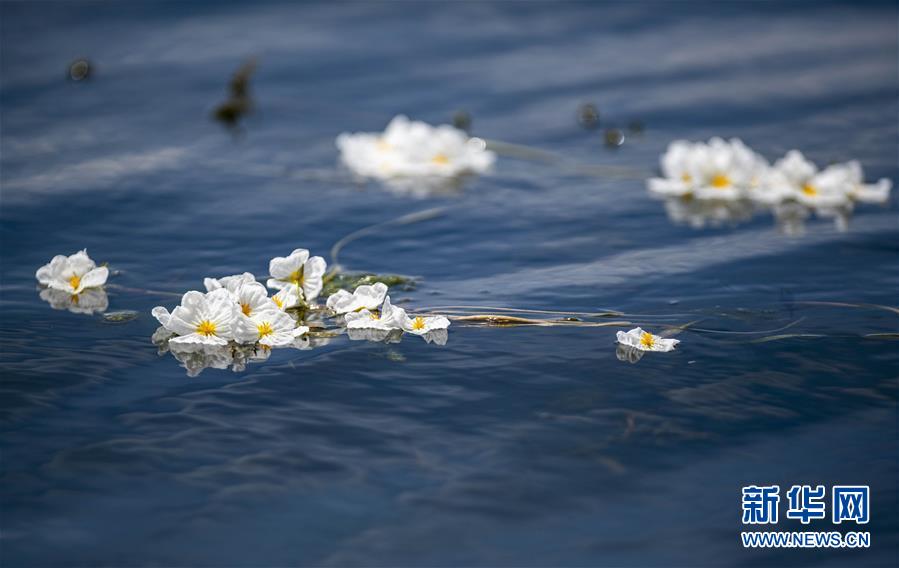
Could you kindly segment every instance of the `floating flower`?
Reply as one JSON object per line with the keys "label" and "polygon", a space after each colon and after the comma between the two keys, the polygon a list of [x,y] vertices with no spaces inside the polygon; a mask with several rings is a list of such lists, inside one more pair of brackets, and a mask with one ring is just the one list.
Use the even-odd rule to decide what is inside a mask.
{"label": "floating flower", "polygon": [[53,309],[63,310],[67,310],[74,313],[85,314],[104,313],[108,307],[108,297],[106,291],[102,288],[92,288],[86,289],[78,294],[74,294],[51,288],[47,288],[40,291],[40,298],[49,303]]}
{"label": "floating flower", "polygon": [[463,131],[448,125],[434,127],[419,121],[412,121],[401,115],[394,118],[383,133],[344,133],[338,136],[336,143],[344,164],[361,176],[383,179],[410,177],[455,177],[465,174],[478,174],[487,171],[496,159],[495,154],[487,149],[484,140],[477,138],[471,138]]}
{"label": "floating flower", "polygon": [[258,311],[250,317],[239,313],[234,329],[234,338],[238,343],[249,344],[257,343],[266,347],[282,347],[292,344],[296,338],[308,332],[309,328],[305,326],[297,326],[295,320],[286,313],[276,309]]}
{"label": "floating flower", "polygon": [[373,310],[379,308],[385,300],[388,288],[385,284],[379,282],[372,285],[364,285],[358,286],[352,294],[344,290],[340,290],[330,296],[327,301],[326,306],[337,314],[345,314],[351,312],[357,312],[363,309]]}
{"label": "floating flower", "polygon": [[220,279],[210,278],[205,278],[203,283],[208,293],[217,289],[224,288],[233,294],[231,295],[236,295],[239,289],[246,284],[255,283],[257,278],[251,273],[245,272],[241,274],[225,277]]}
{"label": "floating flower", "polygon": [[383,303],[379,311],[374,311],[364,308],[359,311],[346,313],[345,318],[347,329],[397,330],[402,329],[401,324],[402,318],[406,317],[405,311],[401,308],[392,305],[389,296],[385,296]]}
{"label": "floating flower", "polygon": [[258,282],[254,281],[242,284],[232,296],[240,309],[242,315],[251,317],[255,314],[261,311],[274,310],[278,307],[276,302],[269,298],[266,288]]}
{"label": "floating flower", "polygon": [[404,332],[423,336],[433,331],[440,330],[445,330],[450,326],[450,321],[444,316],[420,316],[410,317],[403,311],[397,316],[397,320]]}
{"label": "floating flower", "polygon": [[638,327],[625,333],[621,331],[617,332],[617,341],[621,344],[642,351],[648,351],[665,352],[672,351],[679,342],[677,339],[668,339],[657,336],[643,330]]}
{"label": "floating flower", "polygon": [[70,256],[57,255],[47,264],[37,270],[36,277],[39,283],[49,288],[73,295],[80,294],[83,290],[103,286],[108,278],[108,270],[105,266],[97,267],[94,261],[89,258],[85,249]]}
{"label": "floating flower", "polygon": [[296,249],[287,257],[276,257],[270,261],[269,270],[270,277],[266,283],[269,288],[280,290],[286,287],[293,287],[299,297],[302,291],[302,298],[307,302],[313,301],[320,294],[323,284],[323,278],[327,265],[324,259],[318,256],[310,257],[307,249]]}
{"label": "floating flower", "polygon": [[299,306],[301,303],[300,295],[298,294],[295,286],[288,286],[283,288],[271,297],[272,302],[276,305],[278,309],[283,310]]}
{"label": "floating flower", "polygon": [[848,174],[850,185],[848,193],[851,199],[865,203],[871,203],[882,204],[888,201],[890,192],[892,187],[892,182],[888,179],[882,178],[874,184],[865,184],[862,168],[858,161],[853,160],[844,164],[848,170]]}
{"label": "floating flower", "polygon": [[742,198],[754,187],[759,184],[767,168],[767,163],[762,157],[750,149],[738,139],[728,141],[715,137],[707,143],[691,143],[684,141],[673,141],[661,159],[661,167],[664,178],[652,178],[646,183],[651,192],[664,196],[675,196],[692,195],[699,199],[733,200]]}
{"label": "floating flower", "polygon": [[854,180],[855,171],[849,164],[835,164],[819,172],[815,164],[805,159],[802,153],[793,149],[783,158],[777,161],[765,180],[766,189],[757,191],[755,195],[755,199],[766,199],[765,203],[776,203],[788,199],[793,199],[804,205],[817,209],[833,209],[851,205],[849,194],[855,185]]}
{"label": "floating flower", "polygon": [[181,304],[170,313],[162,306],[154,308],[151,312],[165,328],[178,335],[170,340],[170,344],[186,344],[225,345],[233,336],[233,324],[240,311],[229,292],[222,287],[206,294],[195,291],[187,292],[182,298]]}

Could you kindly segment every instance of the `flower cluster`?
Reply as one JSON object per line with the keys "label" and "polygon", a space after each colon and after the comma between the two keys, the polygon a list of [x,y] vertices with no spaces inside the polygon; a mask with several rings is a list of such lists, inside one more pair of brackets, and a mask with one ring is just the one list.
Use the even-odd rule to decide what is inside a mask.
{"label": "flower cluster", "polygon": [[[230,368],[240,372],[250,363],[267,360],[273,348],[286,347],[308,349],[322,344],[346,330],[350,338],[377,341],[398,341],[404,332],[421,336],[430,343],[446,344],[449,319],[439,316],[410,318],[403,309],[391,306],[387,286],[381,282],[358,286],[353,293],[340,289],[328,297],[324,308],[313,303],[322,291],[327,265],[322,257],[311,257],[306,249],[296,249],[286,257],[276,257],[270,261],[267,286],[276,291],[273,295],[249,272],[221,278],[204,278],[205,292],[190,291],[183,295],[180,305],[170,311],[160,305],[151,312],[161,325],[152,338],[162,353],[171,352],[194,377],[206,368]],[[311,332],[308,323],[316,317],[315,331]]]}
{"label": "flower cluster", "polygon": [[485,140],[469,136],[463,131],[448,125],[432,126],[420,121],[412,121],[401,115],[394,118],[383,133],[344,133],[338,136],[336,144],[341,154],[341,161],[359,176],[384,180],[395,189],[408,192],[433,192],[453,186],[453,180],[467,174],[480,174],[486,172],[495,161],[497,155],[486,149]]}
{"label": "flower cluster", "polygon": [[687,222],[694,226],[748,218],[756,206],[770,207],[778,219],[784,218],[790,221],[806,218],[810,210],[821,216],[844,219],[856,203],[885,203],[889,197],[891,182],[884,178],[873,184],[865,184],[861,165],[856,161],[834,164],[822,169],[806,159],[800,151],[792,150],[772,165],[764,158],[737,139],[712,138],[708,143],[678,140],[671,143],[661,159],[661,170],[664,177],[648,179],[647,186],[650,192],[667,199],[666,207],[673,220]]}
{"label": "flower cluster", "polygon": [[106,266],[97,266],[84,249],[69,256],[60,255],[54,256],[50,262],[37,270],[36,278],[42,287],[40,297],[55,309],[65,309],[77,313],[91,314],[105,311],[108,307],[108,298],[103,288],[108,278],[109,272]]}

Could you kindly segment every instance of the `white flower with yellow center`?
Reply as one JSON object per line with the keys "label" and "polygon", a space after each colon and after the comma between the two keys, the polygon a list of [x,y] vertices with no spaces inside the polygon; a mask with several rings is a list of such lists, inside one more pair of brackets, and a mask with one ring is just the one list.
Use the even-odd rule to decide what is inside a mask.
{"label": "white flower with yellow center", "polygon": [[173,344],[225,345],[233,336],[233,323],[241,311],[229,292],[223,288],[205,294],[195,291],[187,292],[182,298],[181,304],[170,313],[165,308],[160,306],[153,309],[152,314],[166,329],[178,335],[169,341]]}
{"label": "white flower with yellow center", "polygon": [[308,303],[318,297],[323,285],[322,279],[328,266],[321,256],[310,257],[307,249],[295,249],[289,256],[273,258],[270,262],[269,269],[270,277],[266,283],[269,288],[280,290],[286,287],[290,287]]}
{"label": "white flower with yellow center", "polygon": [[297,292],[295,286],[288,286],[283,288],[271,297],[272,302],[282,311],[291,308],[299,306],[301,302],[300,296]]}
{"label": "white flower with yellow center", "polygon": [[400,320],[406,316],[405,311],[401,308],[392,305],[389,296],[385,295],[383,303],[379,310],[371,310],[364,308],[358,311],[349,312],[345,314],[345,318],[347,329],[401,330]]}
{"label": "white flower with yellow center", "polygon": [[399,323],[404,332],[416,335],[425,336],[439,330],[446,330],[450,325],[450,321],[444,316],[421,316],[409,317],[404,310],[398,318]]}
{"label": "white flower with yellow center", "polygon": [[243,315],[252,317],[255,313],[265,310],[272,310],[277,308],[276,302],[269,298],[266,288],[261,284],[255,281],[241,285],[233,296],[240,310]]}
{"label": "white flower with yellow center", "polygon": [[797,150],[792,150],[776,162],[763,183],[763,187],[754,193],[753,198],[769,204],[775,204],[787,200],[793,200],[819,211],[831,211],[852,206],[850,194],[861,185],[861,171],[857,163],[834,164],[820,171],[815,164],[808,160]]}
{"label": "white flower with yellow center", "polygon": [[282,347],[292,344],[297,337],[306,334],[310,329],[306,326],[297,326],[296,322],[289,314],[277,309],[266,309],[249,316],[239,314],[234,331],[234,338],[238,343],[249,344],[258,343],[265,347]]}
{"label": "white flower with yellow center", "polygon": [[645,331],[638,327],[631,330],[625,333],[621,331],[617,332],[617,341],[621,344],[642,351],[646,351],[665,352],[672,351],[679,342],[677,339],[669,339],[658,336]]}
{"label": "white flower with yellow center", "polygon": [[647,182],[647,186],[651,193],[665,197],[670,197],[690,195],[695,187],[695,181],[691,173],[695,170],[694,165],[703,153],[701,149],[703,145],[682,140],[677,140],[670,143],[660,160],[661,171],[664,177],[658,178],[650,178]]}
{"label": "white flower with yellow center", "polygon": [[203,283],[208,293],[217,289],[224,288],[228,290],[232,295],[236,295],[239,289],[244,285],[257,282],[253,273],[245,272],[241,274],[229,276],[218,279],[212,278],[205,278]]}
{"label": "white flower with yellow center", "polygon": [[724,140],[720,138],[712,138],[706,145],[696,145],[696,156],[691,156],[688,173],[693,187],[693,194],[699,199],[736,200],[744,197],[760,184],[768,168],[767,162],[761,156],[750,149],[738,139]]}
{"label": "white flower with yellow center", "polygon": [[379,282],[372,285],[364,285],[358,286],[354,292],[350,293],[345,290],[340,290],[330,296],[327,301],[326,306],[337,314],[346,314],[352,312],[357,312],[364,309],[373,310],[382,305],[387,294],[388,288],[385,284]]}
{"label": "white flower with yellow center", "polygon": [[455,177],[466,174],[479,174],[487,171],[495,161],[496,155],[487,149],[484,140],[477,138],[471,138],[463,131],[448,125],[432,126],[420,121],[410,121],[407,117],[400,115],[392,120],[383,133],[344,133],[337,137],[336,144],[341,153],[341,161],[358,175],[379,179],[433,177]]}
{"label": "white flower with yellow center", "polygon": [[36,278],[41,285],[72,295],[80,294],[85,289],[100,287],[105,284],[108,277],[108,269],[104,267],[97,267],[94,261],[89,258],[85,249],[67,257],[63,255],[57,255],[47,264],[38,269],[36,273]]}

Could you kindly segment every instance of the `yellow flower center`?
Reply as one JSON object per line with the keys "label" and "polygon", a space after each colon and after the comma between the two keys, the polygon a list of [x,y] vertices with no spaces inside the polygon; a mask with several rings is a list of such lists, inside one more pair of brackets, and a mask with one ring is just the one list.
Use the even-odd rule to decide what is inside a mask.
{"label": "yellow flower center", "polygon": [[445,154],[439,153],[433,157],[431,161],[435,164],[445,165],[449,163],[449,158]]}
{"label": "yellow flower center", "polygon": [[283,303],[281,299],[276,296],[273,296],[272,299],[279,309],[282,308],[283,308]]}
{"label": "yellow flower center", "polygon": [[710,185],[713,187],[720,189],[728,187],[731,185],[731,181],[726,175],[720,174],[716,174],[711,178]]}
{"label": "yellow flower center", "polygon": [[249,316],[251,315],[252,310],[251,306],[247,303],[242,303],[241,305],[241,309],[244,315]]}
{"label": "yellow flower center", "polygon": [[380,319],[380,315],[376,312],[371,312],[370,315],[370,319],[374,320],[378,320]]}
{"label": "yellow flower center", "polygon": [[391,145],[383,139],[379,139],[377,143],[377,146],[378,150],[385,151],[390,149]]}
{"label": "yellow flower center", "polygon": [[412,325],[412,329],[417,330],[419,330],[424,329],[425,325],[425,321],[423,317],[419,316],[415,318],[414,319]]}
{"label": "yellow flower center", "polygon": [[70,277],[68,281],[70,285],[73,289],[77,289],[80,285],[81,281],[81,277],[78,275],[74,275]]}
{"label": "yellow flower center", "polygon": [[263,322],[257,326],[257,330],[260,338],[262,338],[275,332],[274,331],[271,326],[270,322]]}
{"label": "yellow flower center", "polygon": [[301,287],[304,282],[304,270],[302,266],[301,268],[294,272],[289,275],[288,280],[294,284]]}
{"label": "yellow flower center", "polygon": [[212,322],[208,320],[204,320],[197,326],[196,331],[199,334],[207,337],[216,335],[216,325]]}
{"label": "yellow flower center", "polygon": [[816,196],[819,193],[816,187],[808,183],[807,183],[802,186],[802,192],[806,195],[812,197]]}
{"label": "yellow flower center", "polygon": [[681,177],[682,181],[685,183],[690,183],[692,180],[692,176],[688,173],[683,173]]}
{"label": "yellow flower center", "polygon": [[643,332],[640,340],[640,344],[647,349],[651,349],[655,344],[655,340],[651,333]]}

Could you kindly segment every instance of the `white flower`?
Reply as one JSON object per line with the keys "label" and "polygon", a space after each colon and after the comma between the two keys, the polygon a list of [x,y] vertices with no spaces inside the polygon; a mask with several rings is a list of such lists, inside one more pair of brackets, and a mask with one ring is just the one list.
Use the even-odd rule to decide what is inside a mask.
{"label": "white flower", "polygon": [[40,291],[40,298],[49,303],[53,309],[63,310],[67,310],[73,313],[86,314],[103,313],[108,307],[108,299],[106,291],[102,288],[92,288],[84,290],[78,294],[74,294],[51,288],[47,288]]}
{"label": "white flower", "polygon": [[747,147],[738,138],[728,141],[715,137],[707,143],[692,143],[684,141],[672,142],[661,159],[661,167],[664,178],[653,178],[647,181],[647,185],[650,191],[662,196],[681,196],[690,194],[699,199],[734,200],[744,196],[760,183],[768,167],[765,159]]}
{"label": "white flower", "polygon": [[108,277],[108,269],[104,267],[97,267],[94,261],[89,258],[85,249],[70,256],[57,255],[47,264],[37,270],[36,277],[39,283],[50,288],[71,294],[79,294],[83,289],[99,287],[105,284]]}
{"label": "white flower", "polygon": [[447,125],[434,127],[419,121],[411,121],[406,117],[401,115],[394,118],[383,133],[344,133],[338,136],[336,143],[344,163],[356,173],[362,176],[383,179],[403,177],[453,177],[465,174],[476,174],[486,172],[496,159],[495,153],[487,150],[485,142],[478,138],[471,138],[463,131]]}
{"label": "white flower", "polygon": [[268,310],[274,310],[278,308],[277,303],[268,297],[266,288],[260,283],[254,281],[249,283],[245,283],[239,287],[233,297],[239,307],[242,314],[246,316],[252,316],[258,312]]}
{"label": "white flower", "polygon": [[271,297],[272,302],[281,310],[286,310],[300,305],[301,300],[295,286],[288,286],[283,288]]}
{"label": "white flower", "polygon": [[220,279],[210,278],[204,278],[204,285],[208,293],[217,289],[224,288],[235,295],[242,286],[246,284],[255,283],[257,278],[251,273],[245,272],[241,274],[224,277]]}
{"label": "white flower", "polygon": [[668,339],[657,336],[643,330],[638,327],[625,333],[621,331],[617,332],[617,340],[620,344],[643,351],[667,352],[673,350],[680,340],[675,339]]}
{"label": "white flower", "polygon": [[309,328],[305,326],[297,326],[295,320],[285,312],[275,309],[261,310],[251,316],[239,314],[234,329],[234,338],[238,343],[251,344],[257,342],[264,347],[280,347],[292,344],[296,338],[308,332]]}
{"label": "white flower", "polygon": [[694,186],[694,181],[692,175],[693,165],[700,156],[701,143],[697,144],[683,140],[676,140],[671,142],[660,160],[661,171],[664,177],[649,179],[647,183],[648,188],[651,192],[661,196],[684,196],[692,193]]}
{"label": "white flower", "polygon": [[181,305],[175,308],[171,314],[162,306],[152,309],[152,314],[168,330],[178,335],[170,340],[170,344],[184,344],[225,345],[233,336],[233,324],[240,311],[229,292],[223,288],[205,294],[195,291],[187,292],[182,298]]}
{"label": "white flower", "polygon": [[797,150],[792,150],[783,158],[777,161],[764,180],[763,188],[756,191],[753,197],[770,204],[774,204],[787,199],[794,199],[803,204],[816,209],[833,209],[851,205],[849,195],[856,185],[854,181],[859,173],[851,164],[835,164],[820,172],[815,164],[809,161]]}
{"label": "white flower", "polygon": [[401,329],[401,320],[407,316],[402,308],[396,307],[391,304],[389,296],[385,296],[383,304],[379,311],[372,311],[368,309],[363,309],[357,312],[350,312],[344,315],[347,329],[358,329],[393,330]]}
{"label": "white flower", "polygon": [[326,269],[326,262],[322,257],[316,256],[310,258],[308,249],[296,249],[287,257],[276,257],[270,261],[269,270],[270,277],[266,283],[269,288],[281,290],[286,287],[294,287],[298,294],[302,290],[302,297],[308,302],[313,301],[319,294],[323,285],[322,279]]}
{"label": "white flower", "polygon": [[444,316],[418,316],[411,318],[403,311],[398,320],[400,326],[405,332],[416,335],[424,336],[434,331],[441,330],[445,330],[450,326],[450,321]]}
{"label": "white flower", "polygon": [[339,290],[328,298],[326,305],[337,314],[343,314],[360,311],[363,309],[373,310],[378,308],[383,303],[389,288],[384,284],[379,282],[372,285],[364,285],[358,286],[352,294],[344,290]]}
{"label": "white flower", "polygon": [[882,204],[888,201],[890,192],[892,187],[892,182],[888,179],[882,178],[874,184],[865,184],[862,168],[858,161],[853,160],[844,164],[848,171],[850,187],[848,192],[851,199],[865,203],[873,203]]}

